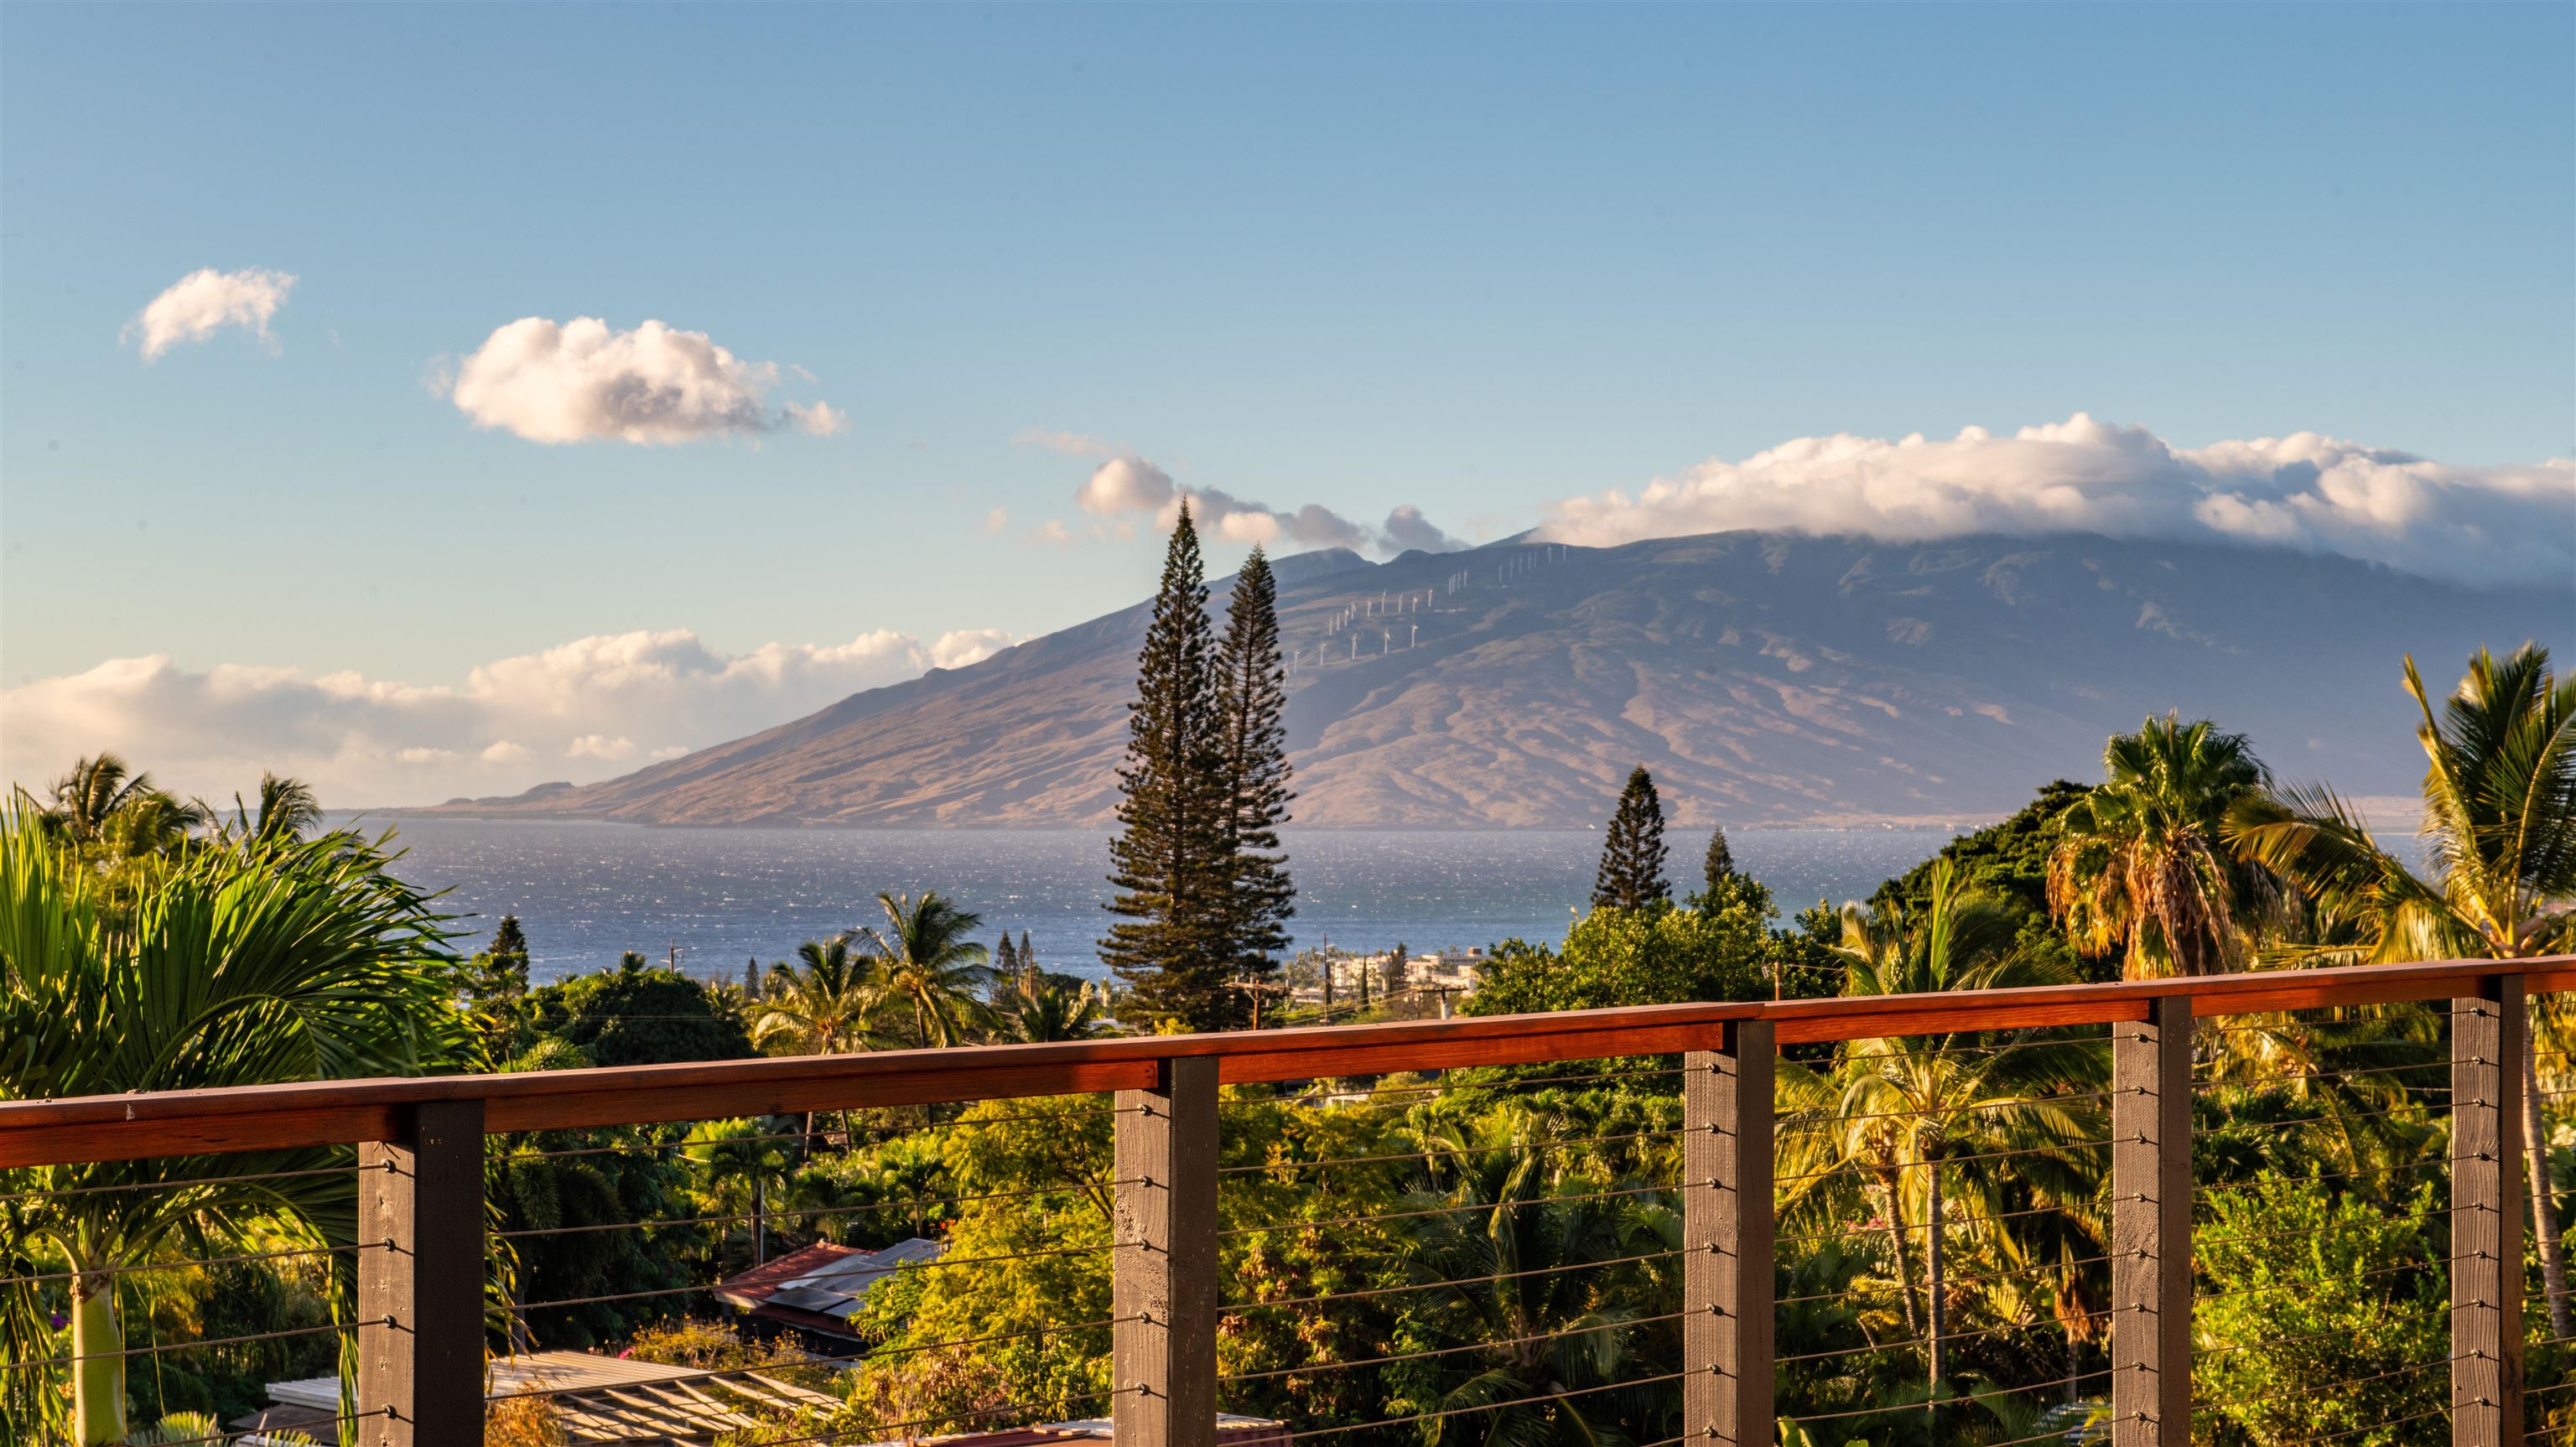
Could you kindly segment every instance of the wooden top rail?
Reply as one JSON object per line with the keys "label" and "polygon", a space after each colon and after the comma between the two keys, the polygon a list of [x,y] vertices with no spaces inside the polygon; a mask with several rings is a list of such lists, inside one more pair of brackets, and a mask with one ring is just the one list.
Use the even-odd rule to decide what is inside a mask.
{"label": "wooden top rail", "polygon": [[2146,1020],[2153,1000],[2186,995],[2196,1017],[2449,998],[2473,992],[2478,979],[2520,975],[2531,992],[2576,989],[2576,955],[2516,961],[2468,960],[1960,993],[1688,1004],[1283,1030],[484,1075],[384,1078],[0,1103],[0,1168],[392,1140],[401,1107],[433,1101],[481,1099],[490,1132],[517,1132],[1152,1088],[1166,1059],[1216,1055],[1223,1083],[1273,1082],[1418,1070],[1532,1064],[1715,1048],[1728,1021],[1770,1020],[1781,1044]]}

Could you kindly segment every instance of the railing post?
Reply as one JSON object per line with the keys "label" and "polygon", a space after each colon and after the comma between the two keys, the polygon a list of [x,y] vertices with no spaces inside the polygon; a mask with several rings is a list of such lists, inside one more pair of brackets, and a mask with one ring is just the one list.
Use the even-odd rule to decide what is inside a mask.
{"label": "railing post", "polygon": [[2190,1440],[2190,1332],[2194,1277],[2190,1235],[2192,1208],[2192,1002],[2177,994],[2152,1000],[2149,1021],[2117,1024],[2113,1035],[2111,1391],[2113,1447],[2188,1447]]}
{"label": "railing post", "polygon": [[1116,1095],[1113,1299],[1112,1447],[1214,1447],[1217,1409],[1215,1343],[1218,1303],[1218,1060],[1205,1056],[1165,1060],[1157,1089],[1120,1091]]}
{"label": "railing post", "polygon": [[1774,1439],[1774,1255],[1773,1180],[1774,1028],[1769,1021],[1728,1022],[1722,1048],[1684,1055],[1682,1148],[1684,1435],[1720,1447],[1767,1447]]}
{"label": "railing post", "polygon": [[397,1140],[361,1144],[357,1244],[358,1360],[357,1409],[360,1440],[381,1447],[444,1447],[482,1442],[484,1411],[484,1107],[480,1100],[423,1103],[400,1108]]}
{"label": "railing post", "polygon": [[2451,1326],[2453,1441],[2459,1447],[2495,1447],[2523,1440],[2523,1055],[2528,1024],[2525,983],[2519,975],[2482,980],[2480,995],[2453,1001],[2452,1031]]}

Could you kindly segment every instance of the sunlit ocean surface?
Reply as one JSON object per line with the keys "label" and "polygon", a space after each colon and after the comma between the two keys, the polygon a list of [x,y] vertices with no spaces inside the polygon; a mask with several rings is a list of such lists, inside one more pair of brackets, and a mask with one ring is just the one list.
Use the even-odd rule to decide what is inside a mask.
{"label": "sunlit ocean surface", "polygon": [[[1085,831],[656,829],[614,824],[406,819],[396,822],[405,878],[448,892],[443,904],[480,943],[505,911],[520,916],[540,979],[603,967],[631,948],[661,961],[674,945],[692,974],[738,976],[747,959],[785,959],[800,942],[878,920],[877,892],[939,890],[984,916],[988,931],[1028,932],[1042,961],[1057,969],[1097,974],[1096,944],[1107,923],[1107,835]],[[1300,895],[1292,929],[1298,947],[1326,942],[1366,952],[1402,942],[1415,951],[1490,944],[1512,936],[1556,940],[1589,893],[1601,841],[1595,831],[1315,832],[1289,835],[1290,867]],[[1784,911],[1862,895],[1936,851],[1948,836],[1926,831],[1746,831],[1729,835],[1737,864],[1771,886]],[[1668,834],[1677,888],[1695,884],[1706,836],[1679,827]]]}
{"label": "sunlit ocean surface", "polygon": [[[611,966],[629,948],[661,962],[676,945],[682,967],[697,975],[739,977],[745,961],[786,959],[800,943],[878,920],[877,892],[939,890],[985,917],[987,941],[1001,928],[1028,933],[1042,962],[1069,972],[1097,974],[1096,944],[1107,923],[1107,835],[1085,831],[654,829],[616,824],[408,819],[396,823],[406,879],[447,891],[444,904],[478,945],[505,911],[521,917],[539,979]],[[1596,831],[1309,832],[1287,838],[1299,905],[1291,927],[1299,948],[1326,942],[1364,952],[1402,942],[1415,951],[1487,945],[1512,936],[1555,941],[1588,895],[1601,843]],[[1785,915],[1816,901],[1858,898],[1937,851],[1949,836],[1931,831],[1743,830],[1729,836],[1738,866],[1770,885]],[[1680,827],[1667,834],[1677,889],[1695,885],[1706,836]]]}

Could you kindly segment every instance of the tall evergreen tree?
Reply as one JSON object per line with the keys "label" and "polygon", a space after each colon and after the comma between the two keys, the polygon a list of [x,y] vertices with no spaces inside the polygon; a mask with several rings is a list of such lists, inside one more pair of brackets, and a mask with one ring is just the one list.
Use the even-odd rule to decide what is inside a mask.
{"label": "tall evergreen tree", "polygon": [[1704,863],[1704,886],[1711,895],[1718,893],[1723,885],[1733,882],[1738,873],[1732,861],[1731,850],[1722,828],[1713,828]]}
{"label": "tall evergreen tree", "polygon": [[1218,650],[1220,732],[1227,810],[1226,852],[1229,869],[1227,945],[1235,975],[1255,988],[1237,995],[1239,1015],[1280,970],[1278,956],[1290,942],[1284,921],[1293,914],[1294,891],[1280,847],[1279,827],[1287,818],[1290,773],[1284,749],[1284,678],[1276,613],[1276,581],[1262,549],[1256,545],[1237,576],[1229,606],[1226,632]]}
{"label": "tall evergreen tree", "polygon": [[1218,681],[1203,564],[1187,499],[1183,499],[1139,661],[1138,693],[1131,706],[1129,747],[1120,769],[1119,832],[1111,845],[1113,898],[1106,907],[1119,917],[1100,946],[1101,958],[1128,987],[1130,1007],[1146,1018],[1176,1020],[1193,1029],[1223,1028],[1235,1010],[1228,922],[1232,913],[1229,816]]}
{"label": "tall evergreen tree", "polygon": [[1024,928],[1020,937],[1017,957],[1023,969],[1030,969],[1036,966],[1034,951],[1028,931]]}
{"label": "tall evergreen tree", "polygon": [[1593,908],[1647,909],[1669,903],[1671,890],[1665,876],[1668,851],[1663,839],[1664,820],[1657,792],[1649,772],[1641,765],[1634,769],[1626,784],[1609,827],[1591,901]]}
{"label": "tall evergreen tree", "polygon": [[490,947],[471,962],[468,990],[473,997],[486,1004],[526,995],[529,988],[529,945],[515,914],[505,914],[497,927]]}
{"label": "tall evergreen tree", "polygon": [[1008,931],[1003,930],[991,955],[992,977],[987,986],[987,1003],[998,1009],[1007,1009],[1014,1001],[1019,989],[1021,969],[1015,945]]}
{"label": "tall evergreen tree", "polygon": [[529,945],[522,928],[514,914],[504,914],[497,928],[489,952],[497,959],[509,959],[514,961],[520,974],[524,980],[529,952]]}

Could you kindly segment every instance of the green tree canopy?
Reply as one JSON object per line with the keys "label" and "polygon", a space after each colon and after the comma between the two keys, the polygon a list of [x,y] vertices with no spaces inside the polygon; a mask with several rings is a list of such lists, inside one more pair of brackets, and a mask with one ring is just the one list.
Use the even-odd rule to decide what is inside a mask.
{"label": "green tree canopy", "polygon": [[598,1066],[615,1066],[751,1058],[757,1055],[743,1020],[697,980],[674,970],[644,966],[641,956],[630,953],[618,969],[577,976],[531,991],[527,1018],[534,1035],[557,1038],[578,1047]]}

